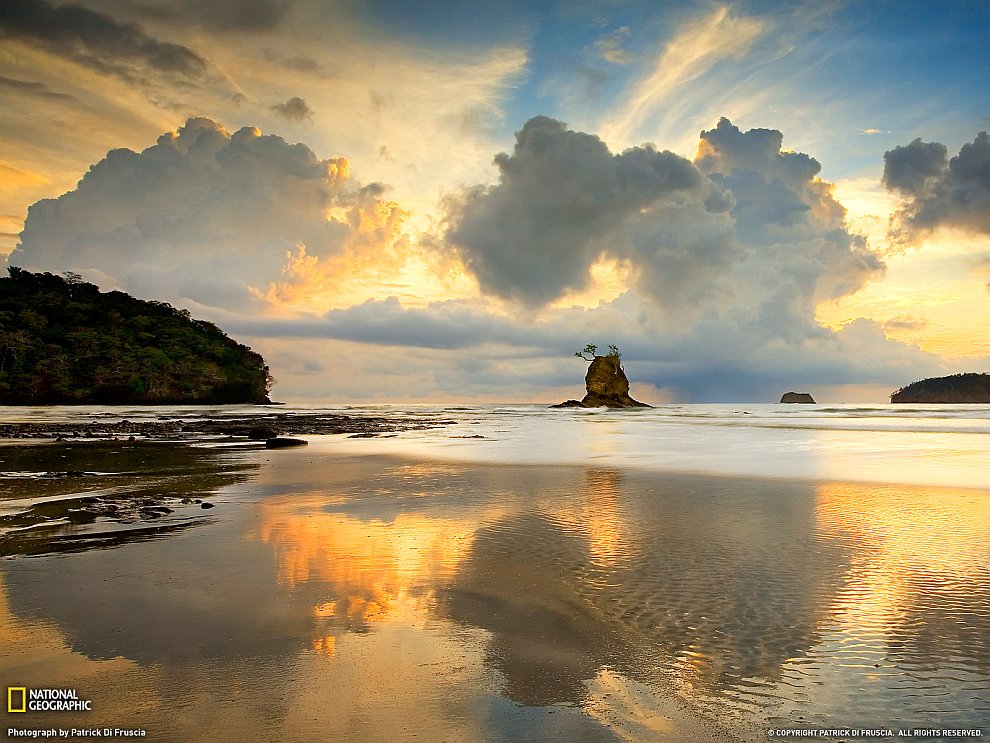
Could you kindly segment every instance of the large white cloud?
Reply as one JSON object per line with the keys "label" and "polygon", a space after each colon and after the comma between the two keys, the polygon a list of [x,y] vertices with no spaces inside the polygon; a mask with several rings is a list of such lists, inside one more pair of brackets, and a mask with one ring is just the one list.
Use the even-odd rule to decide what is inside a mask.
{"label": "large white cloud", "polygon": [[703,132],[695,163],[645,144],[613,155],[598,137],[568,130],[563,123],[540,116],[529,121],[518,134],[514,152],[495,157],[501,174],[498,185],[470,189],[453,205],[447,237],[487,293],[532,304],[544,304],[590,284],[590,265],[603,256],[630,263],[637,290],[683,323],[685,315],[714,313],[747,332],[798,340],[824,331],[813,319],[817,303],[852,293],[883,272],[884,265],[862,237],[848,231],[844,208],[833,198],[831,185],[818,178],[820,164],[808,155],[782,151],[782,133],[758,128],[744,133],[723,118],[714,130]]}
{"label": "large white cloud", "polygon": [[531,118],[517,134],[513,154],[501,153],[494,160],[500,172],[500,182],[492,187],[477,186],[451,202],[451,227],[446,236],[485,292],[539,306],[590,284],[590,266],[601,256],[635,260],[638,266],[676,274],[674,283],[687,285],[709,272],[704,267],[723,264],[732,259],[731,227],[725,212],[729,204],[724,196],[688,160],[669,152],[659,152],[651,146],[635,147],[615,156],[597,136],[568,130],[564,123],[545,117]]}
{"label": "large white cloud", "polygon": [[210,307],[246,307],[267,293],[289,291],[293,282],[307,282],[323,260],[369,243],[374,250],[393,240],[395,231],[388,224],[394,207],[382,198],[383,187],[375,183],[363,187],[351,178],[346,158],[319,159],[309,148],[248,127],[231,134],[211,119],[190,119],[177,133],[163,134],[155,145],[140,153],[116,149],[91,168],[75,189],[55,199],[43,200],[31,206],[20,243],[10,258],[11,264],[34,270],[74,271],[103,285],[110,284],[145,296]]}
{"label": "large white cloud", "polygon": [[777,130],[755,129],[743,133],[724,117],[713,130],[702,132],[695,164],[711,180],[732,192],[734,199],[732,210],[736,238],[745,251],[745,258],[734,265],[730,279],[733,294],[726,298],[726,317],[752,337],[778,337],[796,341],[826,332],[815,320],[815,308],[822,302],[851,294],[884,273],[884,264],[862,236],[850,232],[845,220],[845,208],[834,198],[832,186],[818,177],[821,167],[815,159],[805,154],[782,150],[783,134]]}

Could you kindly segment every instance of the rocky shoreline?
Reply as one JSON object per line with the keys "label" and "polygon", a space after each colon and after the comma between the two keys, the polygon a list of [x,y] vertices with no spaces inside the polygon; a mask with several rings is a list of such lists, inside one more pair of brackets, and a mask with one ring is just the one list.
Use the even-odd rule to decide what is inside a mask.
{"label": "rocky shoreline", "polygon": [[154,420],[102,420],[98,417],[88,422],[17,422],[0,424],[0,441],[16,439],[90,440],[101,441],[150,439],[181,442],[211,438],[215,439],[234,438],[262,441],[284,436],[346,434],[355,437],[371,437],[411,430],[419,430],[453,424],[451,420],[412,421],[373,416],[350,416],[322,413],[304,414],[275,413],[270,414],[211,418],[162,416]]}
{"label": "rocky shoreline", "polygon": [[0,516],[0,559],[18,556],[79,551],[118,545],[129,541],[156,538],[208,522],[224,502],[215,500],[222,487],[241,480],[256,464],[249,458],[225,456],[224,451],[306,445],[306,440],[292,437],[333,434],[369,438],[454,424],[454,420],[412,420],[388,417],[320,413],[264,413],[255,415],[201,416],[193,414],[129,420],[104,412],[85,422],[0,422],[0,502],[7,506]]}

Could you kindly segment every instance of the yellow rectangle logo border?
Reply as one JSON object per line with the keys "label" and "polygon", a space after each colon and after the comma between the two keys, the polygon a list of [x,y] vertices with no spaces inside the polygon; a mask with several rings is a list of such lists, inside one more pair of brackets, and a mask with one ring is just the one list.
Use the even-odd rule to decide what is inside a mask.
{"label": "yellow rectangle logo border", "polygon": [[[27,691],[26,687],[8,687],[8,700],[7,698],[8,713],[25,713],[27,710]],[[21,703],[19,709],[14,709],[14,692],[21,692]]]}

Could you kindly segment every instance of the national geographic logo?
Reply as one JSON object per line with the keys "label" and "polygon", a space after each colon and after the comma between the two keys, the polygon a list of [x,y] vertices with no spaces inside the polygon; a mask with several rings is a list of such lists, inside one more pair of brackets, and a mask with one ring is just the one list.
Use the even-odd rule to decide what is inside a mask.
{"label": "national geographic logo", "polygon": [[7,709],[8,713],[22,713],[27,711],[27,692],[26,687],[8,687],[7,692]]}
{"label": "national geographic logo", "polygon": [[92,710],[92,701],[80,699],[75,689],[29,689],[25,687],[8,687],[7,692],[7,713],[45,712],[56,711],[75,712]]}

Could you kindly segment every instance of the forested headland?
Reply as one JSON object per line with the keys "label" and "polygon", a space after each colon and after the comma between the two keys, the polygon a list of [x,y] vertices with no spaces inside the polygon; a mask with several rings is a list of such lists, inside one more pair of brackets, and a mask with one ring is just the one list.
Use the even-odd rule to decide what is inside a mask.
{"label": "forested headland", "polygon": [[0,404],[160,404],[267,403],[272,379],[262,356],[230,338],[214,324],[192,318],[189,312],[162,302],[140,300],[120,291],[103,292],[74,274],[33,273],[10,266],[8,278],[0,278]]}
{"label": "forested headland", "polygon": [[891,403],[990,403],[990,374],[980,373],[965,373],[942,377],[925,379],[911,384],[894,392],[891,396]]}

